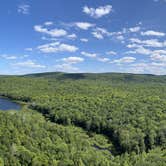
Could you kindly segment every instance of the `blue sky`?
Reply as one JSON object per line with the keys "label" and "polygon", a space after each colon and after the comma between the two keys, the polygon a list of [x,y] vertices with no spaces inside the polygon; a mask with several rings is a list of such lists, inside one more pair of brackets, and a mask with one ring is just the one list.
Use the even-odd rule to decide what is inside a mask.
{"label": "blue sky", "polygon": [[54,71],[75,72],[120,72],[139,73],[162,74],[166,74],[166,21],[165,17],[166,13],[166,0],[87,0],[34,0],[2,0],[0,7],[0,18],[1,22],[0,35],[0,74],[19,74]]}

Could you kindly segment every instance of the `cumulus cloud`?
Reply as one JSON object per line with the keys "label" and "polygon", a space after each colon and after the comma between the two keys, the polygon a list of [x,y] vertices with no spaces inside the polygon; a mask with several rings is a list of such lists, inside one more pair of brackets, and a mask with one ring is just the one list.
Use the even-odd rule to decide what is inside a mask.
{"label": "cumulus cloud", "polygon": [[94,18],[100,18],[104,16],[109,14],[113,10],[111,5],[107,5],[105,6],[101,6],[97,8],[94,8],[86,6],[83,7],[83,12],[90,16]]}
{"label": "cumulus cloud", "polygon": [[63,43],[55,42],[51,43],[50,43],[38,46],[37,49],[44,53],[49,53],[64,52],[76,52],[78,49],[76,46]]}
{"label": "cumulus cloud", "polygon": [[38,32],[49,35],[52,37],[60,37],[68,35],[67,34],[67,32],[63,29],[50,29],[50,30],[46,28],[42,27],[44,26],[39,25],[35,25],[34,28],[35,31]]}
{"label": "cumulus cloud", "polygon": [[121,31],[114,32],[110,32],[109,35],[114,36],[116,38],[122,38],[122,35],[124,38],[124,35],[129,34],[127,35],[138,32],[142,29],[141,28],[140,26],[136,26],[134,27],[124,28],[123,27]]}
{"label": "cumulus cloud", "polygon": [[80,41],[84,42],[88,42],[88,39],[86,38],[81,38]]}
{"label": "cumulus cloud", "polygon": [[154,54],[150,56],[151,58],[151,60],[156,61],[162,62],[166,62],[166,55]]}
{"label": "cumulus cloud", "polygon": [[96,58],[97,56],[97,54],[95,53],[90,53],[82,51],[81,54],[84,56],[92,58]]}
{"label": "cumulus cloud", "polygon": [[95,26],[96,25],[88,22],[75,22],[74,25],[79,28],[84,30],[88,30],[90,28]]}
{"label": "cumulus cloud", "polygon": [[0,58],[7,59],[5,60],[10,60],[23,59],[28,57],[30,55],[14,55],[2,54],[1,56],[0,54]]}
{"label": "cumulus cloud", "polygon": [[102,34],[96,31],[94,31],[93,33],[92,31],[92,35],[96,38],[99,39],[103,39],[104,37]]}
{"label": "cumulus cloud", "polygon": [[154,49],[153,54],[162,54],[166,55],[166,50],[155,50]]}
{"label": "cumulus cloud", "polygon": [[163,63],[166,63],[166,50],[164,49],[152,49],[146,48],[142,46],[138,45],[129,45],[126,47],[130,48],[134,48],[134,50],[128,51],[124,54],[134,54],[147,55],[149,56],[151,60],[155,61],[159,61]]}
{"label": "cumulus cloud", "polygon": [[141,28],[138,26],[137,27],[133,27],[129,28],[129,31],[132,32],[136,32],[140,31]]}
{"label": "cumulus cloud", "polygon": [[5,59],[8,60],[13,60],[17,59],[17,56],[9,55],[5,54],[1,54],[3,55],[0,55],[0,57]]}
{"label": "cumulus cloud", "polygon": [[84,61],[84,58],[78,57],[66,57],[68,58],[63,58],[62,61],[66,63],[73,64],[79,63]]}
{"label": "cumulus cloud", "polygon": [[77,35],[73,33],[73,34],[68,35],[67,37],[68,39],[72,39],[73,40],[77,38]]}
{"label": "cumulus cloud", "polygon": [[95,53],[91,53],[82,51],[81,54],[82,55],[86,57],[93,58],[98,61],[103,62],[108,62],[111,60],[108,58],[102,57],[101,58],[99,54]]}
{"label": "cumulus cloud", "polygon": [[113,51],[109,51],[105,53],[108,55],[117,55],[117,52]]}
{"label": "cumulus cloud", "polygon": [[133,45],[134,46],[130,45],[132,46],[128,45],[128,48],[136,48],[133,50],[128,51],[124,54],[135,54],[148,55],[152,53],[153,52],[149,49],[142,47],[144,46],[139,46],[135,45],[137,46]]}
{"label": "cumulus cloud", "polygon": [[148,73],[160,75],[161,74],[166,74],[165,67],[166,67],[166,63],[160,62],[137,62],[139,63],[130,64],[127,70],[130,71],[132,71],[134,73]]}
{"label": "cumulus cloud", "polygon": [[74,65],[78,63],[80,63],[84,61],[84,58],[80,57],[72,56],[71,57],[63,58],[59,60],[63,62],[62,64],[59,64],[55,66],[56,70],[67,72],[75,72],[79,71],[79,68],[75,67]]}
{"label": "cumulus cloud", "polygon": [[142,32],[141,31],[141,35],[144,36],[151,36],[164,37],[165,35],[165,33],[161,32],[154,31],[152,30],[148,30],[150,31]]}
{"label": "cumulus cloud", "polygon": [[28,61],[20,62],[13,64],[15,66],[20,67],[33,68],[44,68],[47,66],[41,65],[36,63],[31,60],[26,60]]}
{"label": "cumulus cloud", "polygon": [[123,64],[126,63],[132,63],[137,60],[136,59],[135,57],[122,57],[124,58],[117,59],[109,63],[112,63]]}
{"label": "cumulus cloud", "polygon": [[64,72],[77,72],[79,69],[71,64],[67,63],[62,63],[64,64],[59,64],[55,66],[56,70]]}
{"label": "cumulus cloud", "polygon": [[118,35],[120,36],[116,36],[116,39],[122,42],[123,44],[125,39],[123,35]]}
{"label": "cumulus cloud", "polygon": [[26,4],[22,4],[18,6],[17,11],[17,12],[25,15],[29,14],[30,6],[31,5]]}
{"label": "cumulus cloud", "polygon": [[98,61],[103,62],[109,62],[111,60],[108,58],[102,58],[101,57],[97,58]]}
{"label": "cumulus cloud", "polygon": [[166,41],[162,42],[161,42],[157,39],[142,40],[136,38],[132,38],[130,39],[131,43],[140,44],[137,46],[141,45],[139,46],[152,47],[165,47],[166,45]]}
{"label": "cumulus cloud", "polygon": [[98,28],[93,29],[92,35],[96,38],[98,39],[102,39],[106,36],[110,36],[112,34],[105,29],[106,28],[102,28],[96,27]]}
{"label": "cumulus cloud", "polygon": [[43,24],[46,26],[54,25],[53,24],[53,22],[49,21],[48,21]]}
{"label": "cumulus cloud", "polygon": [[136,49],[133,53],[137,54],[148,55],[152,53],[153,52],[149,49],[147,49],[143,47],[140,47]]}

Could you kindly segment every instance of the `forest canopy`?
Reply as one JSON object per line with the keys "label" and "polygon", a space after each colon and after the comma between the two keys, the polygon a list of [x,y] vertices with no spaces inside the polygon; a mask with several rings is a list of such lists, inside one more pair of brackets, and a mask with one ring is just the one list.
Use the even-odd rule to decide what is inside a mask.
{"label": "forest canopy", "polygon": [[67,165],[80,166],[84,165],[87,166],[91,165],[98,166],[145,166],[165,166],[166,160],[166,76],[142,75],[108,73],[102,74],[77,74],[55,73],[46,73],[44,74],[38,74],[22,76],[4,76],[0,77],[0,95],[24,103],[24,106],[21,111],[0,112],[0,159],[1,165],[50,165],[54,165],[63,166]]}

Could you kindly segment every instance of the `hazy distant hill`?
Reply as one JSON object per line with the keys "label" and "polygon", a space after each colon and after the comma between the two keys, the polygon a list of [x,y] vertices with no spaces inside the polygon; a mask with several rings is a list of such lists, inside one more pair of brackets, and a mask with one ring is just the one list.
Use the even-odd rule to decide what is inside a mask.
{"label": "hazy distant hill", "polygon": [[53,72],[50,72],[46,73],[42,73],[30,74],[23,76],[26,77],[39,77],[50,79],[57,79],[62,80],[66,79],[79,80],[83,80],[81,79],[88,80],[99,80],[115,82],[151,82],[155,82],[166,83],[166,77],[165,75],[161,76],[154,75],[148,74],[137,74],[119,73],[71,73]]}

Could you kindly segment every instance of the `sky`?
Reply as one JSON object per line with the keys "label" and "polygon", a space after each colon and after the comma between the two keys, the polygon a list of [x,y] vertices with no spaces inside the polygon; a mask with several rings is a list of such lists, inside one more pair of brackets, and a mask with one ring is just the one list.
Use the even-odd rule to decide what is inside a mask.
{"label": "sky", "polygon": [[0,74],[21,74],[45,72],[54,72],[58,71],[76,73],[90,72],[91,73],[118,72],[128,73],[149,74],[166,75],[166,0],[1,0],[0,11]]}

